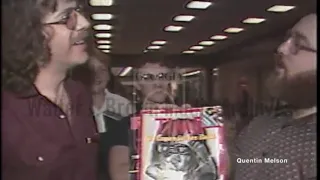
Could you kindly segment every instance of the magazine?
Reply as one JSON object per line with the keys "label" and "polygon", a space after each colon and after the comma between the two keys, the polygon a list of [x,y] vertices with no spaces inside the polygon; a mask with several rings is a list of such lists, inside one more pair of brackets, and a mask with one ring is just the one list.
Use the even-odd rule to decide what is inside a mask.
{"label": "magazine", "polygon": [[225,180],[225,175],[226,171],[225,166],[225,145],[223,137],[223,127],[222,110],[220,106],[195,108],[179,110],[145,110],[141,112],[140,117],[136,117],[135,122],[135,126],[138,136],[136,143],[137,149],[137,158],[135,162],[136,180]]}

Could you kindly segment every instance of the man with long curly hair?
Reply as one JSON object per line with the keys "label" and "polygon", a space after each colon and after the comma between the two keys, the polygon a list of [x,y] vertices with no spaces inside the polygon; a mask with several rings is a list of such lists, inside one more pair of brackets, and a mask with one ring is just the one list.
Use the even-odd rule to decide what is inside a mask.
{"label": "man with long curly hair", "polygon": [[2,77],[3,85],[2,90],[3,104],[1,122],[2,120],[2,179],[7,180],[96,180],[96,161],[97,149],[96,144],[89,142],[91,137],[95,135],[96,131],[91,109],[91,96],[81,84],[71,80],[67,75],[70,69],[87,61],[88,57],[86,45],[87,31],[90,25],[82,12],[78,2],[74,0],[10,0],[2,4],[3,17],[2,22],[3,43],[6,45],[2,47]]}

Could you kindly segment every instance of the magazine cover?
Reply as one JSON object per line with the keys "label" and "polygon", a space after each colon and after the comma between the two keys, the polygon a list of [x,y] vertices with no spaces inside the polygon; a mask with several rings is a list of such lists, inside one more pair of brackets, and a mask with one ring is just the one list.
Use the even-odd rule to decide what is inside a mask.
{"label": "magazine cover", "polygon": [[154,110],[144,111],[141,113],[139,125],[139,135],[138,150],[139,157],[137,177],[138,180],[225,180],[225,149],[222,132],[223,131],[222,114],[222,110],[220,106],[215,107],[193,108],[181,110]]}

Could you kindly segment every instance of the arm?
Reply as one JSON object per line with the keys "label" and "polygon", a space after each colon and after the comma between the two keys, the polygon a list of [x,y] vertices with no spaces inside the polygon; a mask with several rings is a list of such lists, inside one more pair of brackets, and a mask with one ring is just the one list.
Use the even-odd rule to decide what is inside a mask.
{"label": "arm", "polygon": [[109,172],[111,179],[112,180],[128,180],[129,178],[129,166],[130,162],[129,157],[129,145],[128,147],[129,139],[129,127],[130,118],[126,118],[122,120],[121,120],[114,128],[109,131],[109,136],[111,144],[111,147],[109,153],[109,163],[108,161],[109,167]]}

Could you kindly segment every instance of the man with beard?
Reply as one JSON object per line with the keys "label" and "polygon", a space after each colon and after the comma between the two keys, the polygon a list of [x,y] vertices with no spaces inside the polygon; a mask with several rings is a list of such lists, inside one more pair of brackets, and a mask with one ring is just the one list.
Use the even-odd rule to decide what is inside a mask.
{"label": "man with beard", "polygon": [[278,97],[288,103],[292,109],[292,115],[288,116],[280,116],[276,113],[272,116],[260,117],[251,122],[240,134],[236,142],[235,153],[236,166],[235,179],[238,180],[258,179],[263,180],[289,180],[312,180],[316,179],[316,119],[317,112],[316,108],[316,81],[317,45],[316,41],[317,37],[316,27],[317,17],[314,13],[301,19],[290,31],[288,38],[282,43],[278,49],[278,53],[281,58],[278,62],[277,71],[278,77],[273,86],[279,88]]}

